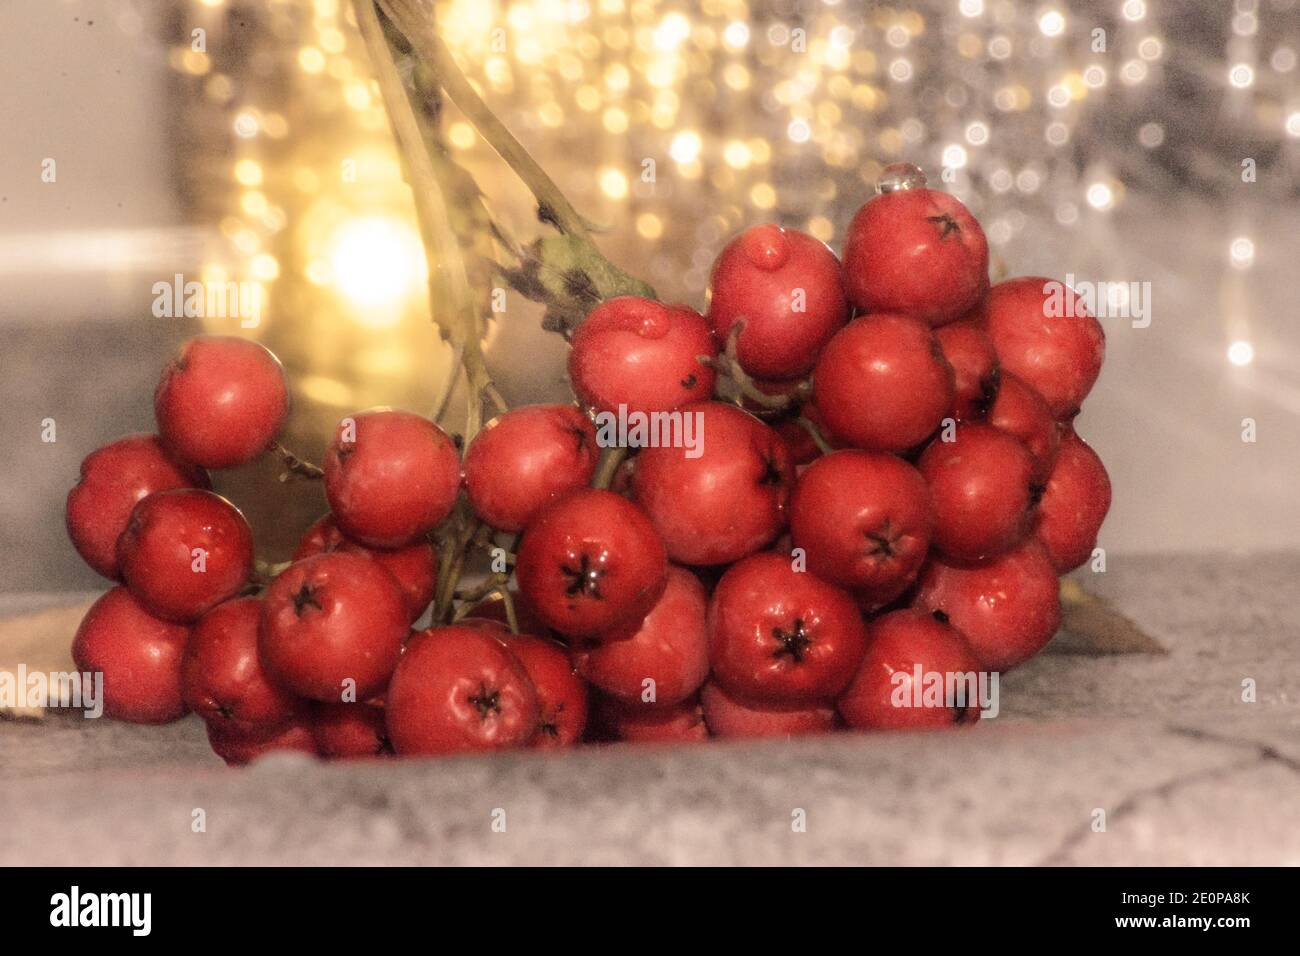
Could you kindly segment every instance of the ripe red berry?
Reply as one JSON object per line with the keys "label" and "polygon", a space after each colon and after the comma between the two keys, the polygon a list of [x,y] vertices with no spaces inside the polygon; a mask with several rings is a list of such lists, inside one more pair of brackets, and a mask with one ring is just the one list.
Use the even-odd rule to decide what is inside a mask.
{"label": "ripe red berry", "polygon": [[793,570],[788,555],[765,553],[749,557],[731,566],[718,584],[708,610],[710,657],[715,677],[731,694],[756,703],[810,703],[835,697],[854,675],[865,648],[864,628],[857,606],[849,594],[808,573]]}
{"label": "ripe red berry", "polygon": [[182,672],[184,696],[187,706],[209,723],[234,733],[266,735],[283,726],[304,709],[301,701],[269,679],[258,656],[258,636],[263,602],[254,597],[245,597],[224,602],[210,610],[196,624],[183,656]]}
{"label": "ripe red berry", "polygon": [[114,587],[93,604],[80,624],[73,641],[71,653],[78,672],[103,674],[103,713],[110,718],[137,723],[167,723],[187,713],[182,692],[181,660],[190,631],[186,626],[161,620],[151,615],[125,587]]}
{"label": "ripe red berry", "polygon": [[95,571],[110,579],[119,578],[116,544],[136,503],[152,493],[184,487],[210,488],[210,483],[204,471],[174,457],[155,435],[133,434],[101,447],[86,457],[81,464],[79,481],[68,494],[65,513],[68,533],[76,550]]}
{"label": "ripe red berry", "polygon": [[228,468],[248,462],[263,452],[279,432],[287,416],[289,401],[284,370],[276,356],[258,343],[234,337],[201,335],[184,342],[177,357],[167,365],[155,392],[155,414],[162,439],[180,458],[206,468]]}
{"label": "ripe red berry", "polygon": [[574,672],[568,650],[555,640],[530,634],[512,634],[507,630],[498,635],[523,666],[536,691],[539,704],[538,731],[531,744],[536,749],[550,749],[571,746],[580,740],[586,726],[588,710],[588,693],[586,685]]}
{"label": "ripe red berry", "polygon": [[1039,506],[1035,535],[1044,545],[1057,573],[1065,573],[1084,564],[1091,556],[1101,526],[1109,510],[1112,494],[1109,477],[1099,455],[1070,429],[1061,439],[1060,449]]}
{"label": "ripe red berry", "polygon": [[725,341],[736,321],[745,323],[737,342],[737,356],[743,369],[752,377],[777,379],[804,375],[811,369],[822,346],[849,318],[841,264],[824,243],[800,231],[767,224],[751,227],[734,238],[722,251],[713,267],[708,318],[720,341]]}
{"label": "ripe red berry", "polygon": [[293,561],[333,551],[358,554],[371,558],[383,567],[397,583],[405,601],[412,623],[420,617],[433,599],[437,585],[438,557],[431,544],[423,540],[407,546],[391,550],[371,548],[348,539],[338,529],[332,515],[326,514],[308,528],[293,555]]}
{"label": "ripe red berry", "polygon": [[942,611],[954,626],[963,634],[987,669],[1004,671],[1029,659],[1046,645],[1061,623],[1057,574],[1041,544],[1033,538],[1016,549],[981,566],[962,566],[934,557],[922,572],[915,606],[926,611]]}
{"label": "ripe red berry", "polygon": [[1100,373],[1105,351],[1105,336],[1101,325],[1085,310],[1074,292],[1055,280],[1033,277],[1013,279],[996,285],[991,290],[986,304],[987,326],[1003,369],[1016,375],[1043,397],[1056,419],[1067,420],[1077,413]]}
{"label": "ripe red berry", "polygon": [[631,502],[607,490],[581,489],[543,508],[526,530],[517,556],[516,575],[524,599],[547,626],[569,636],[591,636],[640,621],[662,594],[668,569],[665,548],[646,515]]}
{"label": "ripe red berry", "polygon": [[152,614],[172,621],[190,622],[237,593],[248,581],[253,567],[253,544],[251,531],[242,513],[224,498],[206,490],[185,488],[159,492],[144,498],[135,506],[116,547],[121,576],[132,592]]}
{"label": "ripe red berry", "polygon": [[470,503],[476,514],[495,529],[514,532],[522,530],[542,506],[569,491],[590,484],[599,456],[595,429],[589,418],[574,406],[557,404],[528,406],[512,410],[490,421],[472,441],[465,457],[465,485]]}
{"label": "ripe red berry", "polygon": [[996,352],[982,323],[968,319],[942,326],[934,333],[945,358],[954,370],[955,381],[954,400],[949,414],[958,421],[983,419],[996,395],[1000,376]]}
{"label": "ripe red berry", "polygon": [[539,697],[525,669],[503,641],[487,628],[452,626],[424,630],[411,639],[392,679],[385,702],[390,741],[401,755],[423,755],[509,748],[527,745],[537,732],[540,715]]}
{"label": "ripe red berry", "polygon": [[929,612],[904,608],[877,618],[867,626],[868,647],[858,673],[836,704],[847,725],[856,729],[902,729],[939,728],[980,720],[981,708],[986,705],[979,683],[982,664],[964,637],[949,624]]}
{"label": "ripe red berry", "polygon": [[875,451],[902,451],[915,447],[931,435],[953,406],[953,373],[929,328],[919,320],[901,315],[885,313],[855,319],[833,337],[824,349],[814,371],[814,401],[830,432],[857,447]]}
{"label": "ripe red berry", "polygon": [[595,721],[617,739],[640,743],[686,743],[707,740],[709,736],[698,695],[671,706],[660,706],[640,703],[624,704],[607,697],[597,697]]}
{"label": "ripe red berry", "polygon": [[849,299],[860,312],[898,312],[915,316],[936,327],[959,318],[977,304],[988,288],[988,247],[982,228],[962,203],[949,194],[923,188],[912,188],[877,195],[858,210],[849,226],[844,247],[844,268]]}
{"label": "ripe red berry", "polygon": [[364,556],[335,551],[295,562],[272,582],[265,594],[259,646],[262,661],[272,678],[297,695],[325,702],[339,702],[349,690],[355,700],[365,700],[382,691],[396,665],[409,624],[409,611],[392,576],[376,562]]}
{"label": "ripe red berry", "polygon": [[1041,491],[1036,478],[1036,460],[1016,437],[985,423],[962,423],[956,427],[953,441],[934,440],[920,456],[917,467],[931,489],[935,518],[932,542],[937,549],[955,560],[974,561],[1000,554],[1017,545],[1030,531],[1034,506]]}
{"label": "ripe red berry", "polygon": [[311,728],[317,750],[321,756],[331,759],[376,757],[390,755],[393,751],[388,735],[384,708],[369,702],[316,703],[312,709]]}
{"label": "ripe red berry", "polygon": [[929,489],[917,469],[897,457],[883,453],[847,450],[822,456],[812,463],[799,478],[791,504],[791,529],[794,545],[805,550],[809,570],[824,580],[855,592],[863,603],[876,606],[897,598],[918,574],[929,547],[933,518]]}
{"label": "ripe red berry", "polygon": [[590,313],[573,334],[567,369],[575,392],[584,403],[599,410],[615,412],[624,404],[630,412],[668,411],[688,402],[707,399],[712,393],[716,375],[712,367],[699,361],[700,356],[714,357],[718,353],[707,321],[687,306],[671,306],[640,297],[626,296],[605,301]]}
{"label": "ripe red berry", "polygon": [[731,695],[713,680],[704,685],[700,697],[705,722],[713,736],[721,738],[758,738],[787,737],[828,732],[834,727],[835,709],[823,702],[803,705],[751,704]]}
{"label": "ripe red berry", "polygon": [[453,442],[437,425],[413,413],[389,409],[372,409],[341,420],[324,462],[324,486],[336,523],[346,536],[373,548],[396,549],[415,542],[447,517],[455,503],[460,487],[460,458]]}
{"label": "ripe red berry", "polygon": [[242,766],[273,752],[296,752],[314,756],[319,755],[309,716],[304,714],[293,719],[287,726],[268,732],[242,732],[224,728],[220,725],[209,723],[207,727],[208,741],[214,752],[230,766]]}
{"label": "ripe red berry", "polygon": [[702,441],[696,458],[680,447],[647,447],[638,454],[632,477],[634,495],[661,536],[672,560],[685,564],[702,565],[729,563],[770,544],[783,529],[794,474],[787,447],[774,431],[752,416],[731,405],[708,401],[683,407],[682,415],[698,415],[697,433]]}
{"label": "ripe red berry", "polygon": [[708,598],[699,580],[687,570],[671,566],[663,595],[638,626],[603,634],[596,638],[576,642],[573,647],[573,661],[578,674],[605,693],[625,703],[643,703],[669,706],[693,696],[709,674],[708,643],[705,621]]}
{"label": "ripe red berry", "polygon": [[1044,400],[1015,375],[1006,372],[1000,376],[996,397],[989,408],[987,420],[989,424],[1020,439],[1035,460],[1035,480],[1041,484],[1051,472],[1060,442],[1059,428]]}

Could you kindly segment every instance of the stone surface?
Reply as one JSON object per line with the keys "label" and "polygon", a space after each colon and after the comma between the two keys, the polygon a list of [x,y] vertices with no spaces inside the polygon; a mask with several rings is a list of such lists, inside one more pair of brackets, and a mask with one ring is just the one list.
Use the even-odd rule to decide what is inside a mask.
{"label": "stone surface", "polygon": [[[0,724],[0,863],[623,864],[1300,864],[1300,639],[1289,605],[1300,570],[1300,554],[1113,558],[1108,573],[1087,580],[1169,648],[1169,655],[1092,657],[1049,651],[1002,681],[1002,715],[969,731],[932,734],[840,734],[818,739],[665,747],[610,746],[557,755],[522,753],[492,757],[325,765],[297,755],[273,756],[245,770],[228,770],[208,751],[201,725],[194,717],[162,729],[67,718]],[[1240,701],[1245,678],[1257,681],[1257,703]],[[196,808],[205,811],[206,833],[191,830]],[[806,833],[791,829],[799,810],[806,814]],[[1092,830],[1098,809],[1106,814],[1105,833]],[[497,811],[505,811],[506,832],[493,832]]]}

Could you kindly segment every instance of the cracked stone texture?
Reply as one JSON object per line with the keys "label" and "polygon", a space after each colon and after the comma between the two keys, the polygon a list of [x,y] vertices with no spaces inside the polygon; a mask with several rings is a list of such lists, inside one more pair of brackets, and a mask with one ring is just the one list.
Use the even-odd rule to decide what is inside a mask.
{"label": "cracked stone texture", "polygon": [[[1169,655],[1096,657],[1049,651],[1002,681],[1002,716],[968,731],[927,734],[840,734],[815,739],[661,747],[617,745],[551,756],[523,753],[492,757],[325,765],[299,755],[274,755],[242,771],[225,769],[209,751],[196,718],[154,729],[60,716],[41,723],[0,721],[0,864],[226,864],[249,863],[366,864],[875,864],[1300,865],[1300,634],[1290,605],[1300,573],[1300,554],[1112,557],[1109,571],[1086,580],[1170,649]],[[1257,681],[1257,703],[1240,701],[1245,678]],[[194,809],[206,812],[207,833],[191,832]],[[791,831],[795,811],[806,812],[807,832]],[[506,832],[493,832],[493,813],[505,810]],[[1106,832],[1093,832],[1095,811],[1106,812]],[[29,597],[9,606],[27,609],[42,601]]]}

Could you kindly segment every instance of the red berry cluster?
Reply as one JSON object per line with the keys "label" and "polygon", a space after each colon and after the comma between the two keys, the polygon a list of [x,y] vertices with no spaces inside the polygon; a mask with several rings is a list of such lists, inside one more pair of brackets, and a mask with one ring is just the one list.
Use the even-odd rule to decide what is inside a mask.
{"label": "red berry cluster", "polygon": [[[716,260],[708,314],[630,296],[601,303],[574,332],[568,371],[580,404],[521,407],[493,419],[464,449],[427,418],[382,408],[343,418],[322,464],[330,512],[307,530],[290,564],[269,580],[256,580],[250,529],[233,504],[210,492],[205,470],[247,463],[273,443],[289,408],[282,367],[265,348],[238,338],[193,338],[164,373],[155,398],[159,435],[131,435],[89,455],[67,503],[68,532],[91,567],[120,583],[91,608],[73,643],[78,667],[105,673],[106,713],[126,721],[167,722],[193,709],[205,719],[214,750],[233,764],[277,748],[335,757],[563,746],[590,739],[675,740],[962,723],[978,718],[981,701],[900,707],[897,692],[920,673],[957,674],[1013,668],[1043,648],[1060,623],[1057,576],[1088,560],[1111,499],[1106,469],[1070,424],[1099,373],[1105,341],[1099,324],[1079,308],[1049,309],[1049,280],[1026,277],[989,287],[987,245],[979,225],[958,200],[914,182],[873,197],[852,219],[842,262],[822,243],[798,231],[763,225],[738,235]],[[599,468],[602,415],[675,415],[698,423],[698,445],[643,444],[618,468]],[[496,591],[455,590],[466,552],[497,546]],[[439,529],[468,519],[479,533],[458,539],[450,557]],[[434,603],[432,627],[413,630]]]}

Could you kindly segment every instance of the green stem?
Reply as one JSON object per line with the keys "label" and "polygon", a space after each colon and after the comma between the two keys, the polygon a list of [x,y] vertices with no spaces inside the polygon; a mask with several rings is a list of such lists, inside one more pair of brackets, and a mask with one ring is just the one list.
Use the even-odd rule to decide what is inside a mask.
{"label": "green stem", "polygon": [[475,127],[478,132],[516,173],[533,194],[539,204],[539,218],[553,224],[563,233],[586,239],[590,238],[586,223],[551,178],[483,101],[455,62],[450,50],[438,35],[432,10],[416,0],[377,0],[385,14],[404,35],[431,71],[448,96]]}
{"label": "green stem", "polygon": [[436,323],[444,297],[449,305],[448,323],[453,341],[462,348],[461,359],[468,383],[466,442],[472,439],[481,425],[483,392],[490,384],[481,349],[482,324],[471,297],[462,251],[449,220],[445,199],[416,116],[392,57],[372,0],[352,0],[356,19],[410,179],[426,256],[430,287],[430,307]]}
{"label": "green stem", "polygon": [[629,453],[629,449],[625,447],[609,447],[602,451],[597,471],[593,478],[592,487],[599,489],[608,489],[621,466]]}

